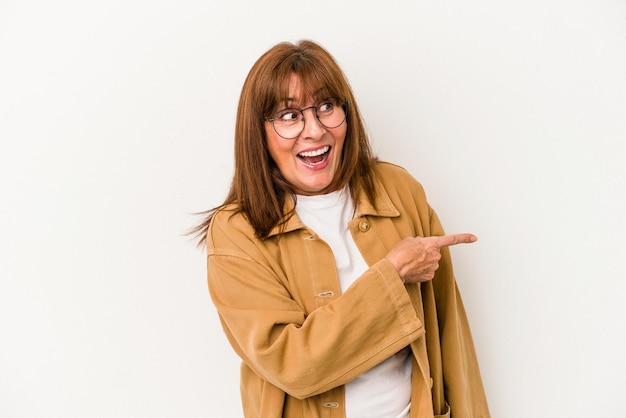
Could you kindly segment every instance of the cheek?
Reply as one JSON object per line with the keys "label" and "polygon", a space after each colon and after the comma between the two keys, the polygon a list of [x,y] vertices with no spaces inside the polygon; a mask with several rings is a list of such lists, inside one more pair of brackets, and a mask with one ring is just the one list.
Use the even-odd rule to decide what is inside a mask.
{"label": "cheek", "polygon": [[275,139],[273,136],[273,131],[271,127],[266,124],[265,129],[265,137],[264,139],[266,143],[266,146],[271,157],[275,159],[276,157],[276,150],[277,144]]}
{"label": "cheek", "polygon": [[[344,127],[340,133],[336,136],[336,147],[340,149],[340,151],[343,151],[343,147],[345,146],[346,140],[347,128]],[[342,155],[342,152],[338,153]]]}
{"label": "cheek", "polygon": [[280,161],[288,157],[290,154],[294,144],[279,137],[271,129],[271,131],[266,128],[266,140],[267,148],[272,159],[279,165]]}

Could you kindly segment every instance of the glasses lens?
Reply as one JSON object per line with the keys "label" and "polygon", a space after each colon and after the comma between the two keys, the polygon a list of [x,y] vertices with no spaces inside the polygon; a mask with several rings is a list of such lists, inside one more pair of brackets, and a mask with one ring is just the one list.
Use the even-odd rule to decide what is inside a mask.
{"label": "glasses lens", "polygon": [[346,115],[343,102],[342,104],[335,98],[329,98],[324,100],[317,106],[316,111],[317,118],[323,126],[330,129],[338,127],[345,121]]}
{"label": "glasses lens", "polygon": [[303,116],[301,111],[297,109],[285,109],[278,112],[273,119],[273,125],[276,132],[282,137],[286,139],[292,139],[298,136],[301,132],[304,126]]}

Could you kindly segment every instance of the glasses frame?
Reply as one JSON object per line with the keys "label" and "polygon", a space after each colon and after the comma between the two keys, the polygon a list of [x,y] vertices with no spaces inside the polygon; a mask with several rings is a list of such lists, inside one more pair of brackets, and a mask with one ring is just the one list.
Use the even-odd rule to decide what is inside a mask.
{"label": "glasses frame", "polygon": [[302,116],[301,122],[305,122],[302,125],[302,129],[298,133],[298,134],[292,137],[286,137],[280,134],[276,128],[274,122],[276,118],[266,118],[265,121],[271,123],[273,128],[277,135],[286,140],[292,140],[298,137],[303,132],[306,123],[304,115],[305,110],[314,109],[314,113],[315,117],[320,124],[324,127],[328,129],[332,129],[336,128],[340,126],[347,120],[348,112],[348,100],[344,100],[340,107],[344,109],[344,117],[342,121],[335,126],[327,126],[321,121],[319,116],[317,112],[319,106],[325,104],[325,100],[335,99],[339,102],[339,98],[335,97],[329,97],[322,100],[315,106],[310,106],[302,109],[293,107],[282,109],[275,113],[282,112],[286,110],[296,110],[300,112]]}

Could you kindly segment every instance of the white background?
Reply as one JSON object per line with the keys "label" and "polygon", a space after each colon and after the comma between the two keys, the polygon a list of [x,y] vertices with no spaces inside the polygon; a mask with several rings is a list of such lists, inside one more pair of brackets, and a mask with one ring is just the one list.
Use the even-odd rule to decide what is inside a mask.
{"label": "white background", "polygon": [[182,234],[199,220],[190,215],[223,202],[233,170],[232,132],[239,91],[249,68],[262,53],[279,41],[313,38],[332,52],[350,79],[379,157],[405,166],[425,187],[448,232],[473,232],[480,237],[478,243],[453,249],[457,276],[470,318],[492,412],[495,418],[626,416],[622,405],[626,388],[626,253],[626,168],[626,3],[618,0],[434,1],[330,1],[302,2],[111,0],[101,2],[2,0],[0,12],[0,417],[23,417],[240,417],[238,361],[225,340],[205,285],[205,256]]}

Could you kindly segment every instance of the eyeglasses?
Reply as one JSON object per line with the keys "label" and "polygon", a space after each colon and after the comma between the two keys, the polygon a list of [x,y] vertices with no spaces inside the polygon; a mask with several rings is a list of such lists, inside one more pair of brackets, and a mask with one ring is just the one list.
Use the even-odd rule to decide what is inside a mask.
{"label": "eyeglasses", "polygon": [[265,119],[266,122],[271,122],[276,133],[284,139],[293,139],[299,136],[305,128],[304,110],[313,109],[316,117],[322,126],[329,129],[337,128],[346,120],[347,110],[347,101],[342,101],[337,98],[325,98],[318,105],[308,107],[303,109],[289,108],[278,111],[272,118]]}

